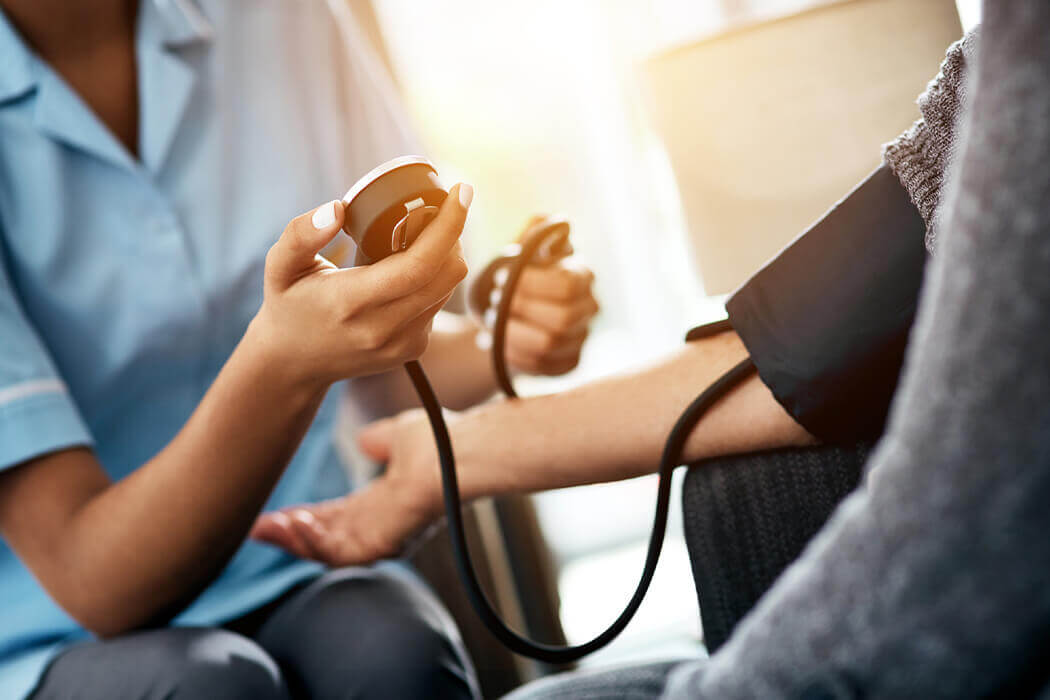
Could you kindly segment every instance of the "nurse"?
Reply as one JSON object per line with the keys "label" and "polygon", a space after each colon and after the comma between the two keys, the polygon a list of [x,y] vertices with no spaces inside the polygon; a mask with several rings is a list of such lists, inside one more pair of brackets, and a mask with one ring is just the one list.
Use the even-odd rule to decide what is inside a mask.
{"label": "nurse", "polygon": [[[431,333],[433,320],[466,271],[457,243],[474,193],[468,184],[453,187],[439,214],[409,251],[364,268],[341,269],[329,261],[348,258],[341,202],[323,203],[377,163],[418,149],[407,129],[388,78],[349,18],[323,2],[271,2],[257,8],[229,2],[0,0],[0,537],[0,696],[103,698],[474,697],[477,683],[454,626],[434,597],[407,569],[394,566],[335,570],[244,539],[259,511],[340,496],[351,488],[334,446],[336,407],[351,378],[350,396],[375,416],[411,405],[399,374],[382,373],[420,355],[449,403],[466,408],[495,389],[486,354],[474,346],[475,324],[453,316]],[[510,338],[517,370],[560,373],[575,365],[593,312],[589,272],[556,266],[533,271]]]}

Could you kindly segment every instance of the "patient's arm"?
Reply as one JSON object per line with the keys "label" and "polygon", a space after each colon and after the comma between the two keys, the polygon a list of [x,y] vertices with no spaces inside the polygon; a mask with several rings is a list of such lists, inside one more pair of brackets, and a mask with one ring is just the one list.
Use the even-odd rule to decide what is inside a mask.
{"label": "patient's arm", "polygon": [[1050,615],[1050,507],[1050,331],[1050,234],[1050,5],[1043,0],[984,3],[976,79],[971,82],[970,115],[959,129],[965,134],[942,220],[940,248],[928,278],[903,380],[886,436],[869,464],[864,486],[847,500],[797,563],[787,571],[704,668],[683,669],[663,698],[848,697],[888,698],[1045,697],[1048,680],[1046,654]]}
{"label": "patient's arm", "polygon": [[[729,332],[691,343],[674,355],[644,371],[599,382],[560,394],[485,405],[449,419],[463,499],[500,494],[525,492],[623,479],[654,472],[671,425],[696,395],[747,354],[736,333]],[[298,554],[340,564],[365,562],[397,552],[406,538],[441,512],[440,476],[431,431],[421,412],[412,412],[367,428],[359,439],[366,452],[389,465],[386,474],[348,498],[291,511],[292,518],[262,517],[253,532],[256,537],[285,547]],[[718,455],[811,443],[814,439],[789,416],[755,374],[736,387],[705,416],[687,441],[682,462]]]}
{"label": "patient's arm", "polygon": [[[459,462],[461,487],[467,499],[509,492],[523,492],[623,479],[654,472],[668,433],[681,411],[707,386],[747,355],[736,333],[729,332],[689,344],[665,360],[641,372],[608,379],[560,394],[483,406],[462,416],[451,428]],[[783,446],[809,444],[813,439],[784,410],[754,374],[723,399],[704,418],[686,443],[682,461]],[[361,436],[365,448],[383,458],[383,426]],[[431,480],[438,474],[432,469]]]}

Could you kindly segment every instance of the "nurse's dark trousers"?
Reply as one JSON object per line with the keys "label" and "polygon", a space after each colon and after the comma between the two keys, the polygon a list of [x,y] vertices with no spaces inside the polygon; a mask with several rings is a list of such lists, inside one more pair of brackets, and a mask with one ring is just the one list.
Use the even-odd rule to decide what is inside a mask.
{"label": "nurse's dark trousers", "polygon": [[227,626],[211,628],[162,628],[134,633],[104,641],[88,641],[69,648],[50,665],[32,698],[38,700],[81,698],[88,700],[218,699],[283,700],[291,698],[475,698],[479,696],[473,669],[451,618],[428,589],[408,572],[393,568],[349,568],[329,572],[261,610]]}

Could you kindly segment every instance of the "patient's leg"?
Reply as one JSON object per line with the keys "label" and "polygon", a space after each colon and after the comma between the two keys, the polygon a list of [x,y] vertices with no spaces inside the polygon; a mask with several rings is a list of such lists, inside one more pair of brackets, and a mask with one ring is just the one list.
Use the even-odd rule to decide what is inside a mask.
{"label": "patient's leg", "polygon": [[507,696],[504,700],[572,700],[610,698],[625,700],[643,700],[659,698],[664,688],[668,675],[681,661],[662,661],[607,670],[580,671],[552,676],[532,683]]}
{"label": "patient's leg", "polygon": [[56,658],[48,668],[31,700],[55,700],[74,697],[86,700],[197,700],[201,698],[223,698],[231,700],[291,700],[277,664],[256,642],[227,630],[207,628],[164,628],[126,635],[105,641],[91,641],[75,645]]}
{"label": "patient's leg", "polygon": [[320,700],[331,698],[425,698],[432,699],[475,698],[479,696],[472,666],[452,619],[422,582],[401,565],[384,565],[368,568],[346,568],[329,572],[283,601],[254,637],[277,660],[295,695]]}

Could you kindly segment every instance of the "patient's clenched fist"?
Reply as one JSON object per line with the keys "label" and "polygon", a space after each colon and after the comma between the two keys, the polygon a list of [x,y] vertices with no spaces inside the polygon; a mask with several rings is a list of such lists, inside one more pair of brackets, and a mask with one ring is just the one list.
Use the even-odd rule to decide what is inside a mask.
{"label": "patient's clenched fist", "polygon": [[506,353],[509,364],[516,369],[532,374],[557,375],[570,371],[578,364],[583,344],[589,334],[589,324],[600,309],[591,289],[594,279],[593,273],[570,258],[552,265],[527,267],[522,273],[512,301],[506,333]]}

